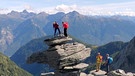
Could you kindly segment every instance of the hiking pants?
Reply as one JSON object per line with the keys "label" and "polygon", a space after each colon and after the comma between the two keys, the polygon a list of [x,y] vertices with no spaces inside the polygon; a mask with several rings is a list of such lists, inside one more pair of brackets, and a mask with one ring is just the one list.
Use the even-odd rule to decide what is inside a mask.
{"label": "hiking pants", "polygon": [[59,34],[61,34],[60,29],[59,28],[55,28],[54,35],[55,36],[58,29]]}
{"label": "hiking pants", "polygon": [[67,28],[64,28],[64,36],[68,37],[66,36],[68,36],[67,33]]}
{"label": "hiking pants", "polygon": [[106,68],[107,74],[110,70],[108,69],[110,69],[110,65],[108,64],[107,63]]}
{"label": "hiking pants", "polygon": [[96,63],[96,70],[100,70],[101,64],[102,63]]}

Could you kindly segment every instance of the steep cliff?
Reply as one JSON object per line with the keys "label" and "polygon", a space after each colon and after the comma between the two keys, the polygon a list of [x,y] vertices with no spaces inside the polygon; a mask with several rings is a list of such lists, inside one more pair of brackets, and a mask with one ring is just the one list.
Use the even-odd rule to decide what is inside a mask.
{"label": "steep cliff", "polygon": [[114,58],[113,68],[116,69],[122,69],[129,72],[130,71],[131,72],[135,72],[135,60],[134,56],[135,54],[135,36],[124,49]]}

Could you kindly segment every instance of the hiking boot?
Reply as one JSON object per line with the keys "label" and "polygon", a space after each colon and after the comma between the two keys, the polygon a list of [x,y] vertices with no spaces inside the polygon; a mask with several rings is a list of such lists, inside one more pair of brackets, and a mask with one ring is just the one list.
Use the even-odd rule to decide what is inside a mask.
{"label": "hiking boot", "polygon": [[105,73],[106,76],[108,73]]}
{"label": "hiking boot", "polygon": [[94,71],[96,72],[100,71],[98,70]]}

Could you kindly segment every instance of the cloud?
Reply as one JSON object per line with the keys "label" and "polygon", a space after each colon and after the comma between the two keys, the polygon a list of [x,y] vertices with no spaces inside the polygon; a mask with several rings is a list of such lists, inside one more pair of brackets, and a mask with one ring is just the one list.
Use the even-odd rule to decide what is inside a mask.
{"label": "cloud", "polygon": [[72,5],[70,6],[62,4],[63,5],[60,5],[56,6],[55,10],[58,11],[67,13],[65,12],[68,12],[76,10],[77,6],[76,5]]}
{"label": "cloud", "polygon": [[[16,6],[8,8],[8,11],[12,9],[13,10],[21,11],[25,9],[29,11],[39,13],[39,12],[43,12],[43,11],[50,14],[54,14],[58,12],[63,12],[67,13],[73,11],[77,11],[81,14],[88,15],[124,15],[135,16],[135,8],[134,10],[135,5],[135,1],[131,2],[119,3],[101,4],[103,5],[82,5],[84,6],[80,5],[82,6],[76,4],[70,5],[61,4],[56,6],[49,7],[45,7],[41,8],[40,6],[40,8],[36,7],[35,8],[29,4],[26,3],[22,5],[18,6]],[[6,9],[5,13],[7,11]],[[1,13],[1,9],[0,11]]]}
{"label": "cloud", "polygon": [[25,4],[23,8],[30,12],[36,12],[34,8],[31,6],[27,4]]}
{"label": "cloud", "polygon": [[62,12],[67,13],[73,11],[77,9],[77,6],[75,5],[69,5],[71,6],[62,4],[60,5],[55,6],[57,7],[51,7],[43,8],[37,11],[43,11],[47,13],[52,14],[59,12]]}
{"label": "cloud", "polygon": [[134,9],[135,5],[132,4],[135,4],[135,0],[134,2],[120,3],[115,3],[100,5],[94,5],[84,6],[70,5],[66,5],[62,4],[55,7],[50,8],[47,10],[46,8],[45,12],[53,14],[52,13],[60,12],[64,12],[67,13],[73,11],[77,11],[82,14],[87,15],[124,15],[135,16],[135,10]]}
{"label": "cloud", "polygon": [[8,12],[10,12],[10,10],[6,8],[0,8],[0,14],[4,14]]}
{"label": "cloud", "polygon": [[24,8],[29,10],[34,9],[29,5],[24,5]]}
{"label": "cloud", "polygon": [[134,0],[134,2],[122,3],[109,4],[99,5],[87,6],[77,7],[77,9],[76,10],[82,14],[91,15],[126,15],[135,16],[135,8],[134,10],[135,4],[134,6],[135,2]]}

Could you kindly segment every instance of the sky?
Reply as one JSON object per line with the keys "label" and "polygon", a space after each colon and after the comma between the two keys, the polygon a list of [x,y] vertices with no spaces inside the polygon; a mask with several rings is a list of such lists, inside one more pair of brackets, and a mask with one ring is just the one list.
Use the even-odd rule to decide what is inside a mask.
{"label": "sky", "polygon": [[40,13],[41,12],[45,12],[50,14],[54,14],[58,12],[63,12],[67,13],[72,11],[76,11],[80,13],[80,14],[89,15],[124,15],[135,16],[135,0],[0,0],[0,13],[2,14],[11,12],[12,10],[20,12],[24,10],[26,10],[30,12]]}

